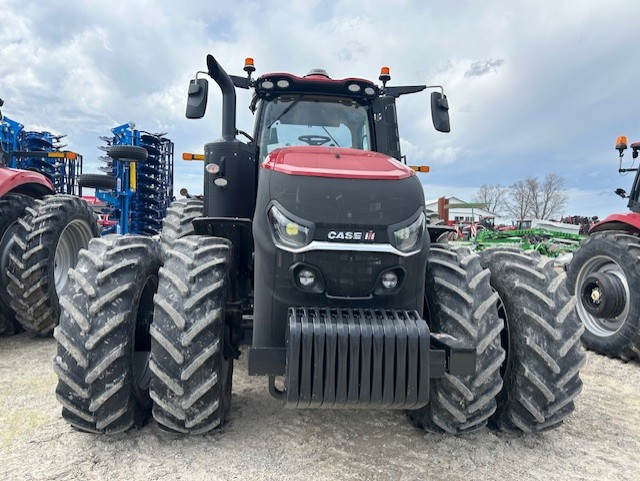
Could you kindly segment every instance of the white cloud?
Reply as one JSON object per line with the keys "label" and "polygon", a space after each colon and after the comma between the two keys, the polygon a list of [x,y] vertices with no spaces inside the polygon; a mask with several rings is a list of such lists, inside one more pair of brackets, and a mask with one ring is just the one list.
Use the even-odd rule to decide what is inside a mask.
{"label": "white cloud", "polygon": [[470,154],[470,150],[463,147],[449,146],[443,147],[436,147],[433,152],[433,158],[436,162],[444,164],[451,164]]}
{"label": "white cloud", "polygon": [[[365,10],[354,0],[320,1],[218,2],[213,9],[210,2],[195,0],[186,3],[157,0],[94,2],[39,2],[35,0],[2,0],[3,22],[0,27],[0,95],[5,101],[3,113],[31,129],[36,126],[68,135],[69,146],[83,154],[89,165],[96,165],[98,135],[108,135],[111,127],[132,120],[145,130],[167,130],[176,144],[177,159],[182,151],[201,151],[203,144],[220,136],[220,94],[212,83],[207,116],[199,122],[184,119],[187,83],[194,73],[205,68],[205,54],[214,53],[228,72],[239,74],[245,56],[254,56],[259,74],[271,71],[288,71],[301,75],[313,67],[323,67],[335,78],[355,76],[376,80],[381,65],[391,66],[392,84],[443,84],[450,102],[452,134],[441,134],[432,130],[426,93],[399,98],[398,104],[402,148],[410,163],[435,164],[432,180],[452,190],[499,179],[505,186],[532,173],[541,177],[553,170],[565,176],[568,188],[588,192],[604,192],[618,188],[612,146],[615,136],[637,128],[638,97],[636,71],[630,63],[640,39],[635,22],[640,14],[640,3],[633,0],[616,0],[605,8],[596,0],[512,2],[505,0],[481,2],[424,2],[412,0],[395,1],[393,15],[377,1]],[[250,93],[238,92],[238,127],[251,132]],[[177,186],[183,173],[196,176],[184,180],[191,185],[200,175],[195,166],[184,166],[177,160]],[[576,211],[581,204],[597,210],[597,198],[576,196]]]}

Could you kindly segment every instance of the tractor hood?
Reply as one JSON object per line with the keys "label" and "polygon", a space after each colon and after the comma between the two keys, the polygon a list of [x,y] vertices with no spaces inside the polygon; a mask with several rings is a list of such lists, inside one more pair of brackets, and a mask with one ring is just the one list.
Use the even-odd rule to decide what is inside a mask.
{"label": "tractor hood", "polygon": [[354,149],[314,146],[302,146],[276,149],[268,155],[262,165],[263,168],[290,175],[303,176],[355,179],[388,180],[400,180],[415,175],[413,170],[389,156],[375,152]]}

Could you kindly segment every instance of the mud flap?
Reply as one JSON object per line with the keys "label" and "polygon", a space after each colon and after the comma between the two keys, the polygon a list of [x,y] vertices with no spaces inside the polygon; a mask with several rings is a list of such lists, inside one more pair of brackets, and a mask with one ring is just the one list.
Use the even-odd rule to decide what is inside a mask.
{"label": "mud flap", "polygon": [[301,408],[355,408],[416,409],[428,404],[431,362],[430,357],[430,333],[427,324],[416,311],[290,307],[288,313],[289,328],[287,335],[286,366],[284,399],[287,406]]}

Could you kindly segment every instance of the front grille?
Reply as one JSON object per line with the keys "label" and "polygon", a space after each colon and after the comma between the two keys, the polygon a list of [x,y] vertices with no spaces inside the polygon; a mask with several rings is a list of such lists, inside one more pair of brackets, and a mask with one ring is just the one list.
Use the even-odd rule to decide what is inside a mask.
{"label": "front grille", "polygon": [[398,265],[398,259],[396,255],[385,253],[375,253],[344,251],[313,251],[303,254],[303,262],[313,265],[320,270],[324,279],[326,293],[333,296],[344,297],[364,297],[371,293],[374,289],[378,278],[381,272],[387,269]]}

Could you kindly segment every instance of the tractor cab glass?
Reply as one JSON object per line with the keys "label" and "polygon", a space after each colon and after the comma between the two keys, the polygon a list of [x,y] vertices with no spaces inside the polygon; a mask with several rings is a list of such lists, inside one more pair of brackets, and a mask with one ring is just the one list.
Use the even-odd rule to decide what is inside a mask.
{"label": "tractor cab glass", "polygon": [[346,98],[311,95],[281,96],[267,100],[263,100],[257,129],[260,154],[261,159],[277,148],[296,146],[322,146],[352,148],[366,150],[371,150],[368,108],[354,100]]}
{"label": "tractor cab glass", "polygon": [[636,176],[630,196],[628,205],[630,209],[634,212],[640,212],[640,172],[637,172]]}

